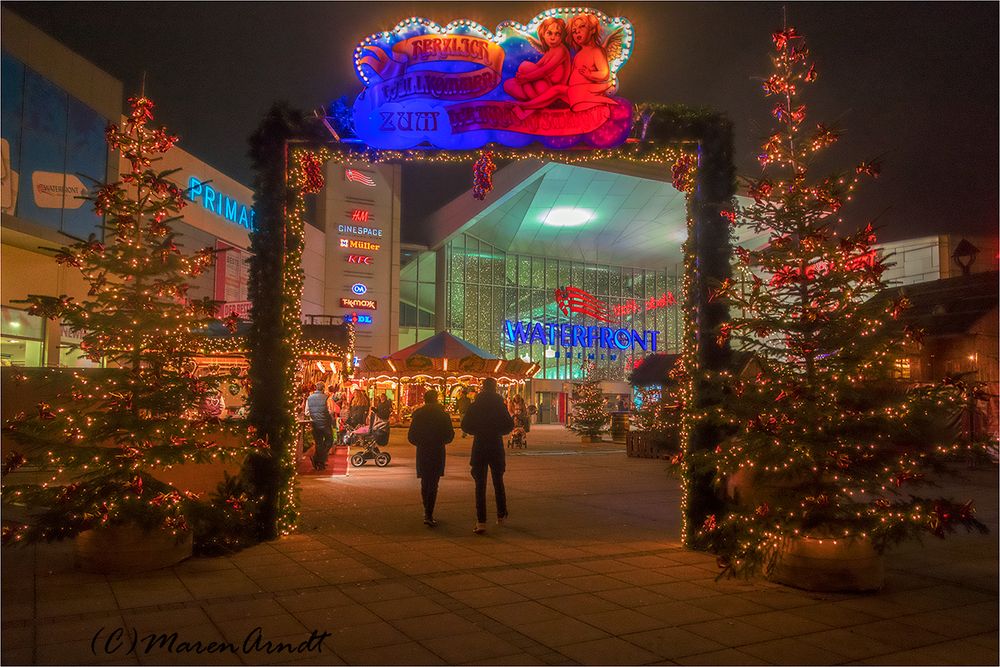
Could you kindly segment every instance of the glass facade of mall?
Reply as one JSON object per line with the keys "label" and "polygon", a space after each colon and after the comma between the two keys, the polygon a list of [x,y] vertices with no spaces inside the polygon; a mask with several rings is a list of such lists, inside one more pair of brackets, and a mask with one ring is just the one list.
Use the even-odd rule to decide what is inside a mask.
{"label": "glass facade of mall", "polygon": [[[681,274],[630,267],[590,264],[560,259],[507,253],[469,234],[459,234],[445,246],[445,301],[442,315],[446,330],[500,357],[530,359],[543,365],[536,378],[555,379],[574,379],[582,377],[584,365],[594,362],[606,380],[623,380],[635,362],[652,352],[651,335],[646,338],[647,350],[631,344],[624,351],[613,345],[605,347],[599,345],[564,347],[558,337],[554,344],[536,339],[524,344],[517,335],[512,343],[505,322],[540,323],[558,333],[563,325],[646,331],[657,331],[656,352],[679,352],[682,328],[680,306]],[[605,306],[612,322],[602,322],[578,313],[565,314],[556,302],[555,291],[569,286],[584,290]]]}

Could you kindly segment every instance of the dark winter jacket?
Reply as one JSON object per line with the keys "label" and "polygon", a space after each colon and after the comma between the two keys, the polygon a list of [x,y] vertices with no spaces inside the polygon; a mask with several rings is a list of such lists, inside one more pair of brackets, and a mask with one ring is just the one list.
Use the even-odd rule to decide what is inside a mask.
{"label": "dark winter jacket", "polygon": [[473,467],[487,463],[502,467],[504,460],[503,437],[514,429],[514,423],[502,398],[496,393],[483,391],[479,394],[469,408],[461,422],[461,430],[473,435],[473,442],[470,463]]}
{"label": "dark winter jacket", "polygon": [[380,401],[375,407],[374,411],[381,420],[388,421],[390,418],[392,413],[393,403],[387,398]]}
{"label": "dark winter jacket", "polygon": [[454,430],[450,417],[439,403],[428,403],[414,411],[408,433],[408,441],[417,447],[416,466],[417,477],[434,476],[443,476],[445,471],[445,445],[454,439]]}

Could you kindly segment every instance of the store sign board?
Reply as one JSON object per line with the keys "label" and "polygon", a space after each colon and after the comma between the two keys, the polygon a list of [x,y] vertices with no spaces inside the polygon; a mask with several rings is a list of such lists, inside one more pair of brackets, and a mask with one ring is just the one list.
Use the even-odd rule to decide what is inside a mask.
{"label": "store sign board", "polygon": [[383,230],[379,228],[372,228],[360,226],[348,225],[338,225],[338,232],[342,234],[350,234],[379,238],[383,237]]}
{"label": "store sign board", "polygon": [[231,222],[239,225],[249,230],[255,230],[255,213],[253,209],[217,190],[211,185],[195,176],[190,176],[188,184],[187,198],[193,202],[200,202],[202,207]]}
{"label": "store sign board", "polygon": [[343,322],[350,324],[361,324],[368,325],[373,323],[373,317],[370,315],[355,313],[351,313],[343,316]]}
{"label": "store sign board", "polygon": [[637,347],[644,351],[656,351],[658,338],[661,332],[657,330],[639,330],[620,328],[576,325],[559,323],[528,322],[505,320],[503,332],[510,343],[556,345],[564,347],[605,348],[627,350]]}
{"label": "store sign board", "polygon": [[375,33],[361,42],[354,52],[355,71],[365,87],[352,108],[355,131],[368,146],[385,149],[439,148],[446,149],[475,149],[490,142],[518,148],[537,142],[555,150],[581,145],[604,149],[619,145],[628,137],[632,122],[632,105],[618,94],[617,72],[627,62],[634,42],[634,26],[624,17],[611,17],[589,8],[562,8],[543,11],[526,25],[511,20],[500,24],[495,33],[472,20],[456,20],[443,27],[427,19],[413,18],[400,22],[392,31]]}
{"label": "store sign board", "polygon": [[340,238],[339,243],[341,248],[346,248],[376,251],[380,249],[380,244],[360,240]]}
{"label": "store sign board", "polygon": [[371,310],[377,310],[377,301],[370,299],[342,298],[340,300],[340,306],[344,308]]}
{"label": "store sign board", "polygon": [[348,263],[363,265],[369,265],[373,264],[373,257],[369,256],[361,255],[350,254],[345,256],[345,261]]}

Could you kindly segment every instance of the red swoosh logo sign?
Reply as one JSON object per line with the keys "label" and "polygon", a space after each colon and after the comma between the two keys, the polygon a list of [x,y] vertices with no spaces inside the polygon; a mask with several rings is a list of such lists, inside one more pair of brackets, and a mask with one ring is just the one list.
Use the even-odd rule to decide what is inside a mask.
{"label": "red swoosh logo sign", "polygon": [[573,286],[555,289],[555,297],[558,307],[564,314],[577,313],[592,317],[597,320],[609,323],[613,322],[608,313],[607,305],[588,292]]}

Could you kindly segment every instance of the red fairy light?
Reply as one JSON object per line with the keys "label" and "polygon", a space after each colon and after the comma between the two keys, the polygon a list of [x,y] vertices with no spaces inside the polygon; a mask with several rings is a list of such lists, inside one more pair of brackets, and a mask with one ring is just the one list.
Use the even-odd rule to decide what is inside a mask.
{"label": "red fairy light", "polygon": [[839,137],[838,133],[828,128],[823,124],[817,124],[817,132],[813,137],[811,143],[813,150],[819,150],[835,143]]}
{"label": "red fairy light", "polygon": [[815,67],[815,64],[811,64],[808,70],[805,75],[804,80],[809,83],[814,82],[817,78],[818,74]]}
{"label": "red fairy light", "polygon": [[231,313],[226,317],[221,321],[230,333],[236,333],[238,327],[241,320],[239,316],[235,313]]}
{"label": "red fairy light", "polygon": [[787,46],[790,40],[798,39],[802,38],[794,27],[787,27],[784,31],[772,33],[772,36],[776,49],[781,50]]}
{"label": "red fairy light", "polygon": [[52,420],[56,418],[56,414],[52,412],[51,407],[48,403],[40,402],[37,406],[37,410],[39,418],[43,420]]}
{"label": "red fairy light", "polygon": [[761,204],[766,198],[770,197],[773,190],[773,187],[771,183],[767,181],[760,181],[749,188],[749,194],[754,199],[757,204]]}
{"label": "red fairy light", "polygon": [[805,105],[800,105],[797,109],[789,111],[789,115],[792,121],[797,124],[801,123],[806,117],[805,109]]}
{"label": "red fairy light", "polygon": [[862,162],[857,165],[856,170],[856,174],[864,174],[876,178],[880,175],[881,169],[881,162],[877,160],[874,160],[869,162]]}
{"label": "red fairy light", "polygon": [[770,514],[770,509],[768,503],[763,503],[755,509],[755,515],[760,518],[764,518]]}
{"label": "red fairy light", "polygon": [[726,278],[717,289],[710,291],[708,302],[712,302],[719,298],[725,297],[727,292],[734,284],[734,280],[730,278]]}
{"label": "red fairy light", "polygon": [[696,166],[695,158],[690,155],[683,154],[677,158],[671,168],[672,182],[675,189],[681,192],[689,192],[693,191],[694,183],[694,173]]}
{"label": "red fairy light", "polygon": [[128,99],[128,103],[132,110],[130,114],[130,120],[137,125],[143,125],[153,118],[152,110],[156,105],[148,98],[142,96],[140,97],[133,97]]}
{"label": "red fairy light", "polygon": [[322,169],[323,163],[314,152],[307,152],[301,158],[301,165],[305,179],[305,183],[302,190],[305,194],[315,194],[321,192],[324,186],[325,180]]}
{"label": "red fairy light", "polygon": [[473,195],[475,199],[484,200],[486,196],[493,188],[493,174],[496,170],[496,166],[493,160],[493,151],[485,151],[479,157],[473,165]]}
{"label": "red fairy light", "polygon": [[727,210],[725,209],[720,212],[720,215],[728,220],[732,224],[736,224],[737,216],[736,212],[732,210]]}
{"label": "red fairy light", "polygon": [[718,526],[716,516],[713,514],[707,517],[703,523],[702,527],[704,531],[709,532],[716,530]]}
{"label": "red fairy light", "polygon": [[780,94],[790,90],[788,83],[784,79],[777,75],[773,75],[767,79],[763,85],[763,89],[767,95]]}

